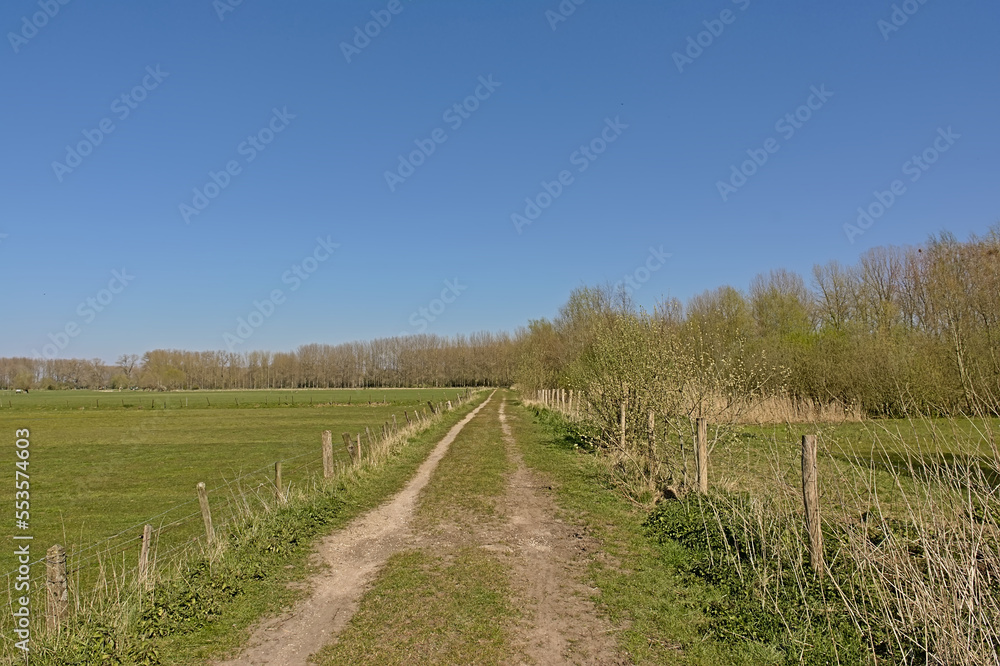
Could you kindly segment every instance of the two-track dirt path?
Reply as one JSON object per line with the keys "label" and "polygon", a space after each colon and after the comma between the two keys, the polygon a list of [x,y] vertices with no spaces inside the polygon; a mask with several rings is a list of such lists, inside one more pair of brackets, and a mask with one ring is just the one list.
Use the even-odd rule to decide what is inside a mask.
{"label": "two-track dirt path", "polygon": [[[622,664],[608,623],[600,617],[589,597],[593,591],[581,582],[577,562],[585,547],[580,531],[558,519],[554,500],[540,490],[543,482],[524,465],[500,404],[498,427],[502,428],[508,457],[515,465],[499,507],[505,525],[482,546],[490,551],[498,546],[507,552],[514,576],[515,602],[523,606],[526,619],[518,628],[515,648],[522,656],[517,663],[552,664]],[[390,556],[405,549],[427,545],[424,537],[413,533],[412,524],[419,493],[433,478],[433,472],[461,431],[492,400],[491,396],[456,425],[439,442],[404,489],[387,502],[326,537],[318,547],[317,556],[328,566],[306,583],[311,589],[309,596],[287,612],[260,624],[239,656],[218,666],[270,665],[281,666],[307,666],[309,656],[336,639],[353,616],[366,589]]]}
{"label": "two-track dirt path", "polygon": [[459,433],[491,400],[492,395],[448,432],[418,469],[417,473],[398,494],[377,508],[357,518],[345,528],[329,535],[319,544],[317,556],[329,567],[307,582],[312,589],[308,597],[283,615],[263,622],[253,633],[243,653],[233,660],[222,662],[220,666],[266,665],[281,666],[307,666],[308,657],[338,635],[356,610],[358,602],[368,583],[391,555],[406,546],[418,494],[429,481],[435,468]]}

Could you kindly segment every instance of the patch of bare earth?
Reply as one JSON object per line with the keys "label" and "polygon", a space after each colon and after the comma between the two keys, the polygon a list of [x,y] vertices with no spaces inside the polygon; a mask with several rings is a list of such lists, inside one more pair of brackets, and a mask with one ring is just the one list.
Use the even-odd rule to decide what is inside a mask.
{"label": "patch of bare earth", "polygon": [[403,490],[386,503],[358,518],[345,528],[326,537],[317,548],[316,559],[326,567],[308,582],[311,592],[307,598],[282,615],[265,621],[255,629],[247,646],[238,657],[218,664],[224,666],[268,665],[273,666],[307,666],[309,656],[334,639],[344,628],[357,609],[359,600],[369,584],[391,555],[401,550],[412,541],[411,524],[418,495],[430,479],[435,468],[461,430],[489,402],[489,398],[448,431]]}
{"label": "patch of bare earth", "polygon": [[509,480],[501,511],[508,518],[501,537],[504,547],[494,543],[486,547],[492,550],[511,549],[512,580],[524,606],[526,618],[519,630],[519,647],[527,662],[539,665],[579,664],[624,665],[632,662],[618,650],[610,622],[599,614],[591,598],[596,591],[580,580],[588,556],[598,545],[584,533],[583,528],[571,526],[558,518],[559,509],[552,498],[548,484],[525,465],[507,422],[503,402],[500,407],[500,420],[509,459],[516,467]]}

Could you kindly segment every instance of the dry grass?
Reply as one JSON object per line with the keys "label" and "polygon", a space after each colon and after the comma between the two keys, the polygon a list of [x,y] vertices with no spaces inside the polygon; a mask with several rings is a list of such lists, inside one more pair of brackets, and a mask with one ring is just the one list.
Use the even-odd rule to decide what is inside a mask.
{"label": "dry grass", "polygon": [[[861,416],[839,406],[825,408],[772,398],[738,410],[722,404],[720,413],[739,414],[739,423],[786,424],[780,428],[741,427],[725,419],[710,425],[712,491],[704,499],[690,495],[691,425],[684,419],[674,420],[672,445],[662,442],[649,461],[645,431],[632,427],[642,416],[629,414],[627,446],[610,438],[597,444],[609,478],[636,503],[650,505],[657,500],[656,470],[679,469],[669,490],[698,503],[702,521],[733,538],[719,542],[711,557],[751,591],[762,609],[782,619],[793,642],[801,634],[803,621],[821,633],[833,614],[848,618],[867,643],[864,650],[877,663],[996,665],[1000,660],[1000,460],[995,437],[996,420],[965,418],[859,422]],[[820,434],[822,508],[827,574],[820,582],[810,568],[804,533],[798,435],[806,431]],[[798,610],[789,610],[789,589],[799,596]]]}

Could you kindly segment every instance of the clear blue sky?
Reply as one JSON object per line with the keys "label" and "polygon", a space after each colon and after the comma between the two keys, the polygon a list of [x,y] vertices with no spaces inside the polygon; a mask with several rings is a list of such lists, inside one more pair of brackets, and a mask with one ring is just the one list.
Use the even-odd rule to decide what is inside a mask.
{"label": "clear blue sky", "polygon": [[[55,352],[61,357],[114,357],[156,348],[211,349],[252,349],[287,350],[309,342],[332,343],[422,331],[446,335],[479,330],[511,330],[533,318],[553,316],[574,287],[638,277],[637,303],[648,307],[664,296],[686,297],[726,283],[743,289],[755,274],[782,266],[808,275],[814,263],[851,262],[870,246],[916,244],[940,229],[983,233],[1000,218],[1000,40],[1000,5],[993,0],[901,2],[865,1],[571,2],[534,2],[311,2],[179,0],[171,3],[9,0],[0,8],[3,158],[0,162],[0,263],[6,275],[0,297],[0,356]],[[881,217],[850,242],[844,228],[896,181],[904,188]],[[518,234],[511,217],[545,192],[542,180],[560,195]],[[724,198],[718,187],[752,154],[768,160]],[[435,148],[406,178],[386,180],[418,143]],[[213,179],[227,184],[196,214],[182,214]],[[239,333],[237,318],[248,319],[257,300],[265,312]],[[907,162],[927,149],[937,161],[922,167]],[[590,143],[602,154],[576,152]],[[330,254],[316,239],[339,245]],[[672,256],[651,259],[650,247]],[[262,303],[279,289],[279,304]]]}

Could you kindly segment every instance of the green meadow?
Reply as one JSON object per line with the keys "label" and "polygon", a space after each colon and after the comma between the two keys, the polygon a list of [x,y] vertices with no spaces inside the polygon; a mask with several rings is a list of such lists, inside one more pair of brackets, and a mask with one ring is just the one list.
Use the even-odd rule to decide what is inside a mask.
{"label": "green meadow", "polygon": [[[0,484],[0,504],[7,507],[0,535],[11,545],[14,534],[32,535],[32,559],[40,559],[48,547],[59,542],[67,549],[71,567],[93,568],[99,561],[133,562],[144,522],[164,530],[155,545],[160,556],[203,532],[195,489],[198,481],[207,484],[216,526],[226,523],[237,505],[271,497],[275,461],[282,461],[284,484],[295,488],[321,473],[321,431],[333,430],[335,463],[347,463],[348,457],[340,433],[363,433],[368,426],[373,434],[394,417],[405,425],[404,413],[427,408],[427,402],[455,401],[462,389],[380,389],[376,390],[195,391],[179,392],[32,391],[28,394],[0,391],[0,458],[6,468],[8,481]],[[15,521],[16,430],[29,429],[30,529],[18,530]],[[7,574],[17,566],[12,547],[0,548],[0,572]],[[38,576],[44,570],[37,564],[31,573]]]}

